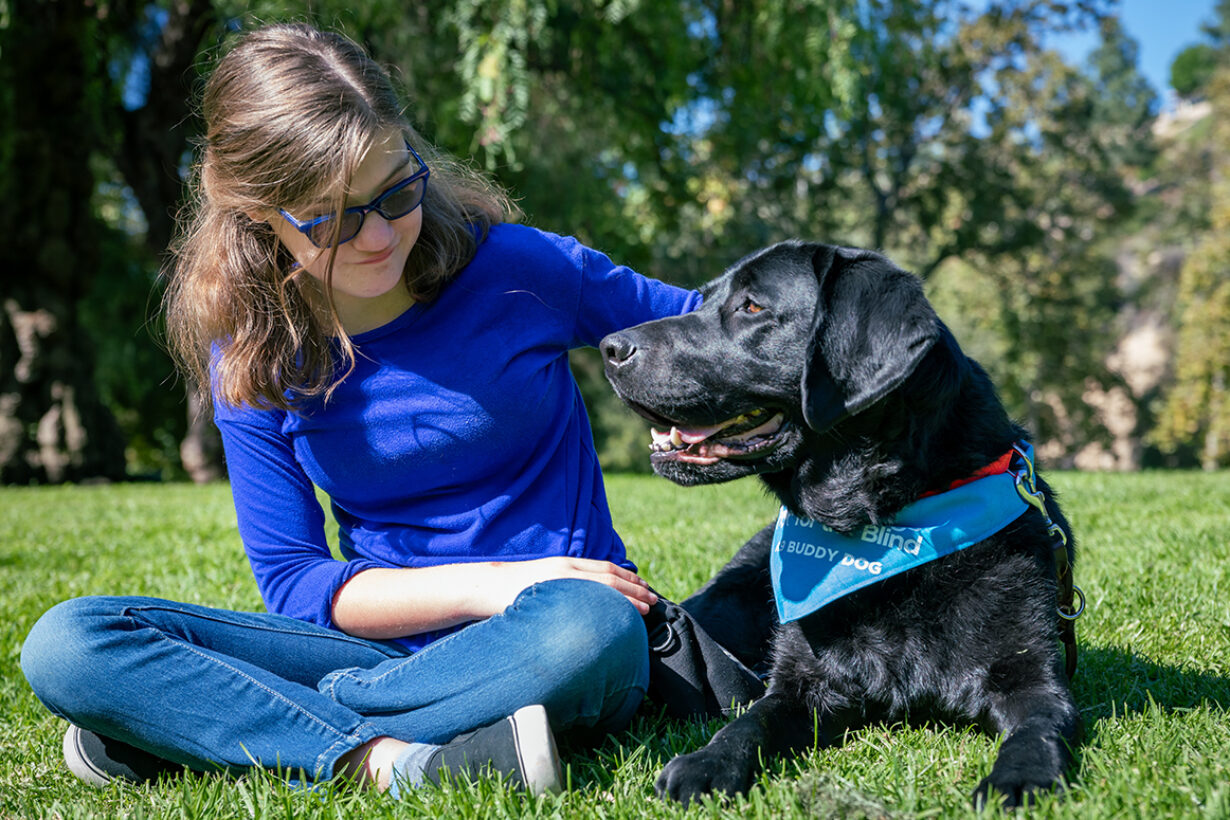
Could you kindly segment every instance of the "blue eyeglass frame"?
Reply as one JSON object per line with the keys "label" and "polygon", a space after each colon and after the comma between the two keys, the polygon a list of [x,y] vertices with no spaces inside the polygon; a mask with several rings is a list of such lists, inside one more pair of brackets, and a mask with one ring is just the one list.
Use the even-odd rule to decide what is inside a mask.
{"label": "blue eyeglass frame", "polygon": [[[390,221],[405,217],[421,206],[425,196],[430,173],[430,169],[409,143],[405,140],[405,145],[417,163],[420,169],[406,179],[396,183],[383,191],[367,204],[349,207],[343,210],[337,218],[353,213],[359,216],[358,226],[353,234],[345,238],[339,238],[336,245],[344,244],[354,239],[361,232],[367,213],[374,211],[380,213],[383,218]],[[383,210],[382,203],[388,198],[419,180],[423,180],[423,190],[418,202],[408,210],[395,216]],[[279,209],[279,213],[285,220],[306,237],[317,248],[326,249],[334,245],[320,245],[312,236],[313,229],[334,219],[335,215],[326,215],[305,221],[300,221],[284,209]]]}

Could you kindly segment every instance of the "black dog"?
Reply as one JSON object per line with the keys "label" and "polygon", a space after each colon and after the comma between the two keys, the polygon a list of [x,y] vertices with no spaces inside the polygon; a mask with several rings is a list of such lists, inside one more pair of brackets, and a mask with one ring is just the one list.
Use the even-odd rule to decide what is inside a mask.
{"label": "black dog", "polygon": [[[876,721],[940,720],[973,723],[1005,736],[993,769],[973,792],[979,804],[998,791],[1010,806],[1028,802],[1033,792],[1058,787],[1080,732],[1080,718],[1067,684],[1075,663],[1071,572],[1074,539],[1049,487],[1034,474],[1023,430],[1009,420],[984,369],[965,355],[926,299],[919,280],[874,252],[793,241],[772,246],[743,260],[704,288],[704,304],[696,312],[640,325],[602,340],[607,376],[623,401],[655,425],[652,462],[657,473],[685,486],[759,475],[801,527],[878,543],[868,557],[789,541],[770,526],[751,539],[713,580],[682,605],[745,664],[771,669],[768,693],[698,751],[672,759],[657,779],[658,793],[687,803],[709,792],[737,793],[749,789],[764,757],[812,746],[839,741],[845,731]],[[931,494],[948,490],[988,474],[1020,504],[1008,519],[961,548],[891,575],[877,562],[919,551],[913,540],[890,544],[882,529]],[[839,596],[811,614],[790,614],[782,624],[773,603],[770,563],[793,558],[785,553],[805,554],[813,567],[846,564],[877,581]],[[782,563],[778,583],[789,598],[799,564]]]}

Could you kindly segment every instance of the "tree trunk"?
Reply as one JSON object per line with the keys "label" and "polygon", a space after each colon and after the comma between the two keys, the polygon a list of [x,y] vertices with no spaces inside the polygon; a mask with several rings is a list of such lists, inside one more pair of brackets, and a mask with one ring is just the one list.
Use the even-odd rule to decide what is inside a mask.
{"label": "tree trunk", "polygon": [[[147,219],[146,244],[157,258],[162,258],[174,234],[174,214],[182,199],[184,188],[180,172],[190,140],[199,129],[192,110],[194,66],[205,37],[217,19],[211,0],[176,0],[167,8],[168,16],[149,58],[150,84],[144,104],[120,115],[122,138],[115,160]],[[220,436],[212,421],[212,404],[189,385],[186,390],[188,428],[179,448],[182,466],[194,482],[201,483],[225,477]]]}
{"label": "tree trunk", "polygon": [[24,2],[11,12],[7,28],[0,29],[0,119],[6,123],[0,145],[0,275],[3,288],[0,309],[0,483],[77,481],[96,478],[117,479],[125,476],[124,447],[117,424],[98,396],[93,373],[91,348],[80,327],[76,307],[87,280],[99,263],[99,245],[91,204],[93,180],[87,155],[97,123],[85,82],[98,67],[87,63],[84,45],[93,25],[88,5],[77,2]]}
{"label": "tree trunk", "polygon": [[222,444],[218,429],[213,423],[212,404],[208,395],[204,395],[194,386],[189,384],[186,389],[188,404],[188,428],[179,448],[182,466],[194,482],[201,483],[222,479],[226,475],[223,461]]}

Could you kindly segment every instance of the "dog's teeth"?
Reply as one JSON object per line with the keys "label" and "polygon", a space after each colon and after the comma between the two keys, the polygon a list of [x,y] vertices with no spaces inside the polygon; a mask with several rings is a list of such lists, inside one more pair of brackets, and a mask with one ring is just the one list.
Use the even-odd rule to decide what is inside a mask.
{"label": "dog's teeth", "polygon": [[677,427],[672,427],[669,439],[670,443],[676,447],[680,447],[685,443],[680,432]]}

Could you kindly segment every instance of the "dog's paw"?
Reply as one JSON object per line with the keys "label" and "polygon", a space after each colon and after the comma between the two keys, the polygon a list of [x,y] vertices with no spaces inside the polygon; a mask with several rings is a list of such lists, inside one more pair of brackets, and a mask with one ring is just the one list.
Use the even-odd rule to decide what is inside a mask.
{"label": "dog's paw", "polygon": [[746,792],[750,786],[755,774],[746,767],[724,755],[716,754],[708,748],[703,748],[695,752],[676,757],[667,763],[655,782],[655,791],[660,798],[667,798],[688,805],[711,793],[732,795]]}
{"label": "dog's paw", "polygon": [[981,810],[990,804],[1002,799],[1004,807],[1010,809],[1030,806],[1040,794],[1057,791],[1063,786],[1059,780],[1045,776],[1039,776],[1020,771],[1006,772],[992,770],[991,774],[984,778],[973,791],[972,800],[975,807]]}
{"label": "dog's paw", "polygon": [[1064,741],[1054,739],[1054,733],[1032,730],[1015,732],[1004,741],[991,771],[974,790],[972,797],[976,806],[986,805],[1001,796],[1006,809],[1031,805],[1040,795],[1064,789],[1063,774],[1070,761],[1070,755]]}

